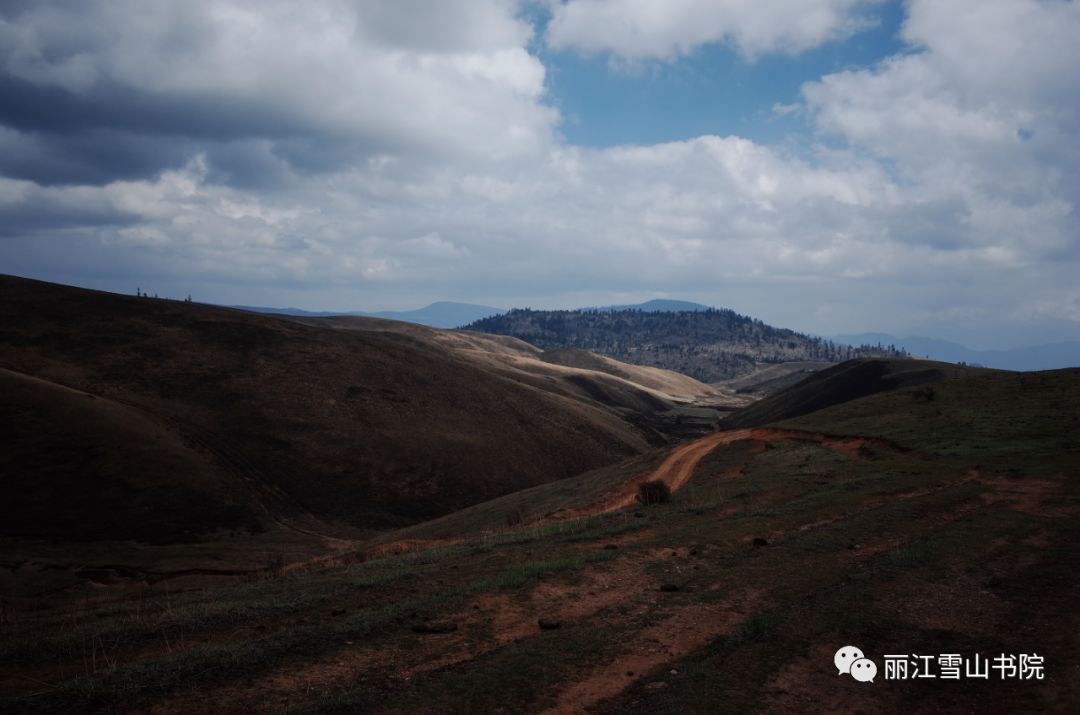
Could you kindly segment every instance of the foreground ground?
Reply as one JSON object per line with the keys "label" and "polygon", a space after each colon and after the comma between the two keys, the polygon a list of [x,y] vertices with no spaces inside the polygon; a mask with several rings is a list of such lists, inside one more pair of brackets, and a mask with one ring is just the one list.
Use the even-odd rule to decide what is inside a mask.
{"label": "foreground ground", "polygon": [[[765,428],[713,435],[680,448],[491,502],[301,568],[270,568],[237,584],[197,590],[102,590],[73,604],[5,602],[0,650],[0,710],[16,712],[546,712],[1075,712],[1080,704],[1080,619],[1072,606],[1080,599],[1080,487],[1080,370],[1024,375],[994,374],[869,397]],[[1036,654],[1044,658],[1044,679],[887,680],[883,672],[883,654]],[[837,675],[832,654],[843,645],[856,645],[879,665],[873,684]],[[663,477],[677,489],[670,504],[639,508],[626,498],[649,476]]]}

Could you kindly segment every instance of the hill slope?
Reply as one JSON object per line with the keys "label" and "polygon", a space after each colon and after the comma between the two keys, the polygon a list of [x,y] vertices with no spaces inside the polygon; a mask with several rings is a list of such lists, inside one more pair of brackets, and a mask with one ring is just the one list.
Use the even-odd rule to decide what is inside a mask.
{"label": "hill slope", "polygon": [[947,363],[919,360],[860,359],[845,362],[813,374],[790,386],[773,393],[723,419],[722,427],[728,429],[755,427],[811,413],[824,408],[881,392],[963,378],[986,372],[985,369],[963,367]]}
{"label": "hill slope", "polygon": [[178,434],[138,409],[103,398],[0,368],[0,435],[0,468],[5,496],[0,502],[0,536],[32,537],[70,541],[135,539],[148,542],[189,541],[201,532],[217,529],[258,527],[268,521],[255,500],[208,454],[180,438]]}
{"label": "hill slope", "polygon": [[[22,382],[13,419],[37,410],[63,387],[90,394],[130,414],[130,420],[98,439],[73,427],[63,432],[91,442],[86,448],[109,451],[150,425],[178,445],[169,479],[190,470],[193,484],[223,470],[240,482],[251,479],[281,498],[260,505],[285,518],[311,523],[312,518],[361,529],[380,529],[442,514],[508,492],[571,475],[645,450],[651,442],[664,441],[663,419],[644,426],[625,419],[645,403],[657,413],[672,407],[669,396],[603,373],[580,371],[570,379],[512,365],[532,348],[508,347],[487,336],[444,335],[435,330],[367,318],[315,319],[259,315],[195,304],[114,295],[6,277],[0,279],[0,366],[41,380]],[[131,457],[127,467],[87,472],[86,478],[104,488],[141,489],[148,466]],[[262,507],[238,495],[236,518],[198,523],[206,528],[239,522]],[[19,460],[47,458],[25,454],[27,432],[8,430],[4,440]],[[30,508],[20,492],[7,493],[10,509]],[[40,432],[57,431],[56,420],[45,416]],[[47,524],[52,517],[40,503],[33,513]],[[193,455],[185,443],[210,453]],[[602,388],[610,405],[592,394]],[[92,413],[80,413],[87,422],[99,422]],[[532,358],[533,367],[548,365]]]}
{"label": "hill slope", "polygon": [[657,367],[683,373],[703,382],[713,383],[753,372],[762,365],[796,361],[837,362],[858,357],[901,357],[902,353],[886,347],[863,346],[856,348],[834,344],[826,340],[771,326],[729,310],[706,309],[675,312],[634,310],[541,311],[514,309],[505,314],[480,320],[468,325],[467,329],[520,338],[543,349],[578,348],[630,363]]}

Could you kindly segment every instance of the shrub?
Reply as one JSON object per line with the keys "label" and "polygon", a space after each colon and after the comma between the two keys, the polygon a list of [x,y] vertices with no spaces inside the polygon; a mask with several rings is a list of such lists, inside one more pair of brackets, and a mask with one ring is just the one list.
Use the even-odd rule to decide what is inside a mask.
{"label": "shrub", "polygon": [[933,402],[936,396],[936,391],[931,385],[926,385],[916,389],[912,393],[912,399],[916,402]]}
{"label": "shrub", "polygon": [[505,522],[508,527],[515,527],[524,523],[525,519],[525,513],[523,507],[520,506],[516,507],[506,514],[505,518]]}
{"label": "shrub", "polygon": [[639,486],[636,500],[643,505],[650,505],[664,503],[670,501],[671,491],[667,484],[661,480],[651,480],[643,483]]}

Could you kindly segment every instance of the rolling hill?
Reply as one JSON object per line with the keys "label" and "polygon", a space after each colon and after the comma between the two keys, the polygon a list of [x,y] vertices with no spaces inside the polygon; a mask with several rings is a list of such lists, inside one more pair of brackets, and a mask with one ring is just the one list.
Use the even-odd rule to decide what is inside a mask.
{"label": "rolling hill", "polygon": [[[261,315],[196,304],[107,294],[3,276],[0,281],[0,359],[7,390],[3,452],[7,475],[5,536],[59,535],[167,541],[239,527],[294,528],[314,534],[352,536],[433,517],[512,491],[576,474],[641,452],[689,429],[709,429],[719,414],[700,405],[738,405],[738,400],[683,377],[652,371],[640,386],[628,365],[623,376],[543,362],[538,351],[518,341],[437,330],[370,318],[303,318]],[[60,493],[69,505],[93,495],[91,514],[109,514],[99,526],[46,496]],[[133,451],[126,446],[159,443],[162,449]],[[185,503],[191,506],[189,523],[181,523]],[[162,533],[147,534],[157,519]]]}
{"label": "rolling hill", "polygon": [[[859,359],[850,361],[816,372],[789,386],[783,388],[724,418],[720,426],[726,429],[755,427],[811,413],[824,408],[882,392],[966,378],[989,370],[924,360]],[[934,393],[930,392],[918,393],[930,401]]]}

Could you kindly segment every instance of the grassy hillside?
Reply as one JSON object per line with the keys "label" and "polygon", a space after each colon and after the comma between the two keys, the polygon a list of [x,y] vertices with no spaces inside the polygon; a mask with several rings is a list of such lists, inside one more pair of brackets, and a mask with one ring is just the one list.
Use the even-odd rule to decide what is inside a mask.
{"label": "grassy hillside", "polygon": [[[8,394],[4,448],[13,471],[6,471],[5,508],[24,517],[6,526],[9,535],[44,534],[72,522],[40,497],[59,488],[68,497],[99,492],[112,521],[131,526],[125,534],[112,527],[92,531],[130,538],[147,536],[131,515],[165,493],[145,494],[151,485],[182,489],[169,504],[189,502],[198,514],[190,528],[203,530],[251,523],[261,509],[295,522],[327,521],[340,534],[399,526],[459,509],[493,497],[611,463],[668,439],[663,418],[641,421],[640,414],[667,412],[672,406],[669,396],[602,373],[548,374],[512,362],[546,365],[485,336],[487,346],[455,336],[447,341],[439,331],[372,319],[291,319],[179,302],[120,296],[7,277],[0,279],[0,367],[34,378]],[[143,462],[144,453],[125,447],[147,442],[149,433],[172,446]],[[29,491],[15,488],[12,479],[33,480],[41,473],[54,475]],[[98,398],[96,410],[65,394],[63,387]],[[229,493],[218,513],[199,499]],[[81,404],[77,415],[61,402]],[[155,508],[139,519],[155,519]]]}
{"label": "grassy hillside", "polygon": [[[754,712],[1073,712],[1080,699],[1072,665],[1079,647],[1080,564],[1080,369],[1037,374],[981,373],[933,384],[932,398],[919,386],[870,395],[774,425],[702,437],[690,478],[666,505],[629,507],[563,520],[569,506],[587,510],[625,482],[655,474],[698,442],[485,504],[400,533],[337,561],[233,586],[171,594],[148,589],[137,598],[72,611],[35,608],[33,601],[8,599],[0,645],[0,692],[8,709],[18,711],[379,713],[520,712],[669,713]],[[1039,654],[1044,667],[1042,679],[891,680],[884,677],[884,654]],[[880,668],[873,685],[837,675],[832,656],[843,645],[859,646]],[[519,527],[504,524],[513,506],[532,507]]]}
{"label": "grassy hillside", "polygon": [[[961,379],[987,372],[987,370],[924,360],[860,359],[846,362],[810,375],[792,385],[772,393],[723,419],[722,426],[729,429],[759,426],[814,412],[823,408],[882,392],[920,385],[929,385],[949,380]],[[929,397],[934,393],[930,390],[918,394]]]}
{"label": "grassy hillside", "polygon": [[471,330],[517,337],[543,349],[578,348],[629,363],[656,367],[683,373],[703,382],[714,383],[754,372],[764,366],[788,362],[815,361],[833,363],[860,357],[902,357],[904,353],[887,346],[844,346],[789,330],[776,328],[730,310],[711,309],[675,312],[579,310],[563,311],[514,310],[477,321],[466,327]]}
{"label": "grassy hillside", "polygon": [[1025,474],[1053,473],[1074,475],[1080,462],[1080,367],[1051,371],[1019,373],[972,369],[960,373],[961,379],[952,378],[925,388],[905,389],[839,405],[777,423],[782,426],[808,430],[823,430],[843,434],[855,433],[887,439],[899,445],[948,458],[966,458],[990,470],[1013,470]]}
{"label": "grassy hillside", "polygon": [[134,539],[154,543],[192,540],[196,535],[216,529],[257,528],[267,523],[258,503],[208,455],[141,411],[113,401],[0,369],[0,435],[0,470],[5,498],[0,501],[0,535],[78,541]]}

